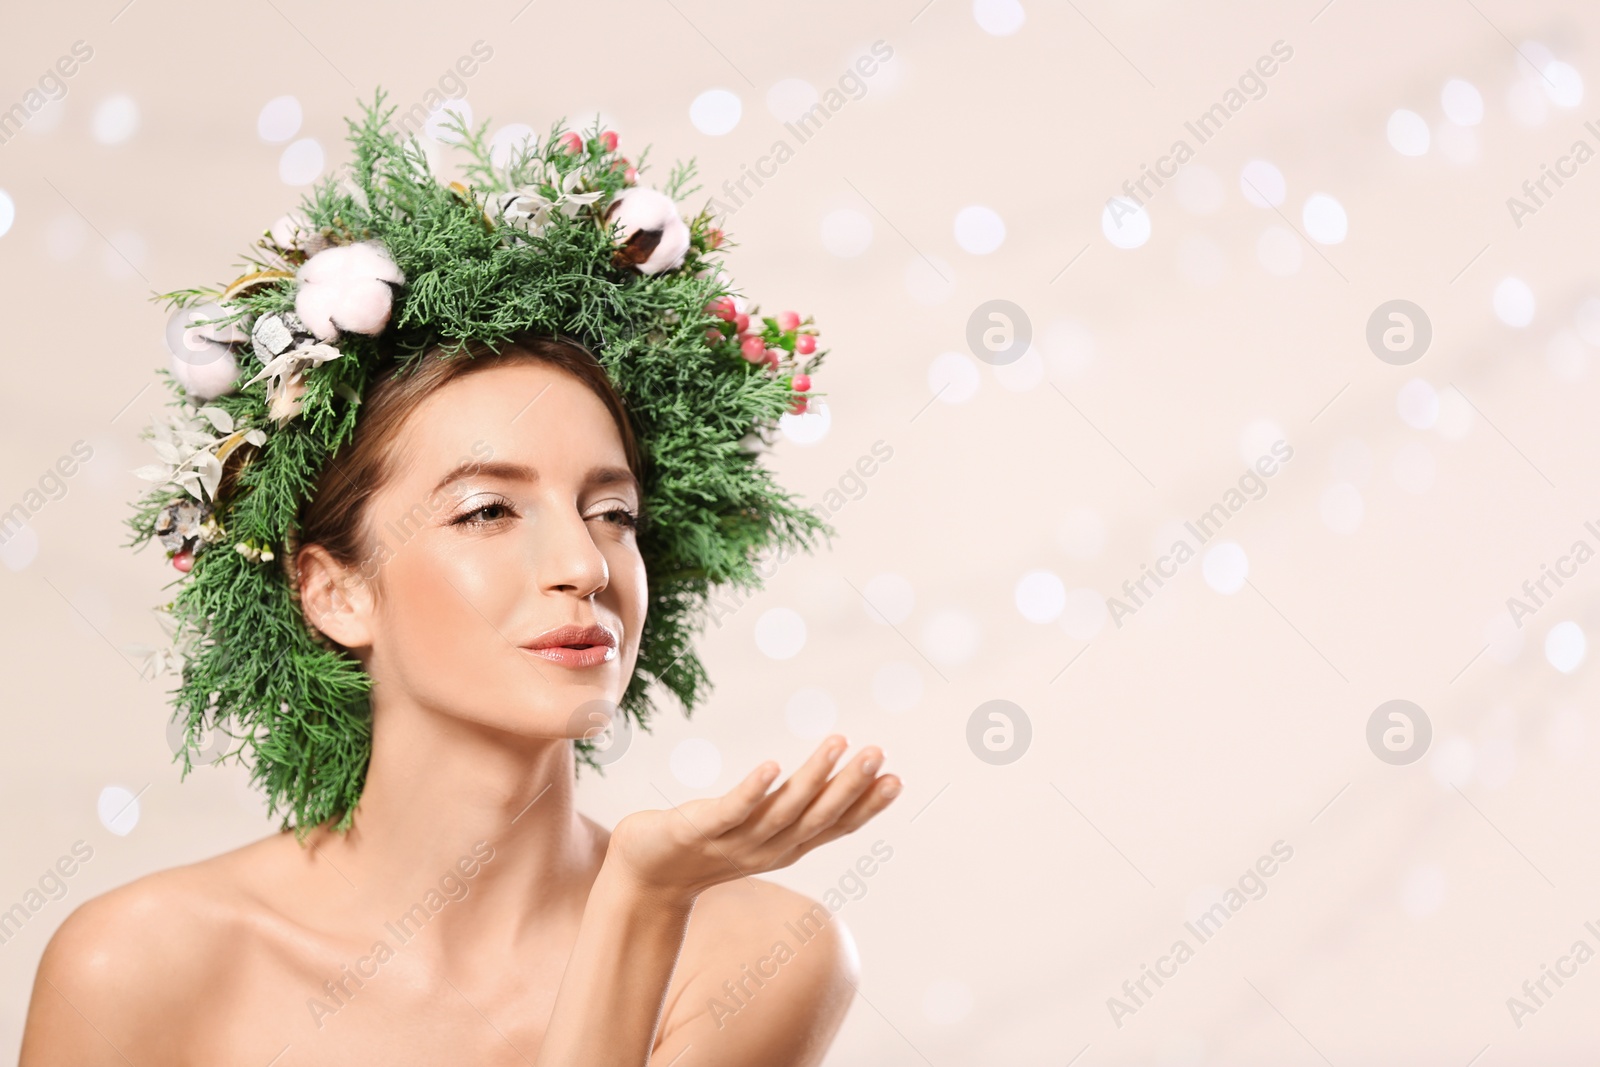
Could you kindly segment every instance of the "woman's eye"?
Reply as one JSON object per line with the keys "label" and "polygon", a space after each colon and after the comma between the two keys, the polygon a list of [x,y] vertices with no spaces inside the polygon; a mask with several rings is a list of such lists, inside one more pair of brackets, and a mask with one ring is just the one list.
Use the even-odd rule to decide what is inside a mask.
{"label": "woman's eye", "polygon": [[596,512],[588,518],[597,518],[602,522],[610,523],[615,526],[624,526],[628,531],[638,527],[638,515],[625,507],[609,507],[601,512]]}
{"label": "woman's eye", "polygon": [[510,507],[502,503],[492,503],[463,514],[455,520],[455,524],[464,524],[468,525],[492,523],[510,517],[512,513]]}

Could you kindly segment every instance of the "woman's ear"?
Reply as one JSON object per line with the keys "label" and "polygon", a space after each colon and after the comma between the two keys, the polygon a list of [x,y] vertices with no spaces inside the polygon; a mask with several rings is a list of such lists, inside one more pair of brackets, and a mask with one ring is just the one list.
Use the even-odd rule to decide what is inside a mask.
{"label": "woman's ear", "polygon": [[300,547],[295,560],[302,611],[307,623],[344,648],[355,650],[369,647],[373,642],[371,623],[373,603],[371,588],[362,576],[339,562],[321,545],[311,544]]}

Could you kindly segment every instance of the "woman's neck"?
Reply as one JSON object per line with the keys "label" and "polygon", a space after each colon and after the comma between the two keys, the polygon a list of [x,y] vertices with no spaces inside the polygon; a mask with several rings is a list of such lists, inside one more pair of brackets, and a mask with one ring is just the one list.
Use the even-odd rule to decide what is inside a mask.
{"label": "woman's neck", "polygon": [[604,853],[604,838],[574,810],[574,757],[570,740],[521,738],[458,718],[411,708],[378,708],[372,757],[351,829],[342,835],[320,827],[307,839],[307,846],[356,892],[347,898],[360,920],[382,924],[409,915],[430,930],[425,942],[444,959],[490,946],[505,947],[551,923],[576,923]]}

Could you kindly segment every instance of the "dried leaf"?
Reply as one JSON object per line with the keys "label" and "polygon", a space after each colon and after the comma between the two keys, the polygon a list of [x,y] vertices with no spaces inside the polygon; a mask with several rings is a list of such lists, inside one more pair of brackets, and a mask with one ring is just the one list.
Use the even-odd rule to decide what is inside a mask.
{"label": "dried leaf", "polygon": [[231,415],[221,408],[210,406],[199,408],[198,414],[208,420],[217,431],[226,434],[232,433],[234,429],[234,423]]}

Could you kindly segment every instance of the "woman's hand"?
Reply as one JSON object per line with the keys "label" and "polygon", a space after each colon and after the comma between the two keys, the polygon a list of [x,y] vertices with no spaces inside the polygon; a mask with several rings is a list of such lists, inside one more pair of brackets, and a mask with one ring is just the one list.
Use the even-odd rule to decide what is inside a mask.
{"label": "woman's hand", "polygon": [[767,791],[779,774],[777,764],[768,760],[723,797],[693,801],[672,809],[638,812],[626,817],[612,830],[603,864],[592,889],[537,1062],[540,1067],[583,1063],[645,1064],[649,1061],[667,992],[699,893],[714,885],[785,866],[817,846],[855,830],[888,805],[901,789],[898,777],[877,774],[884,758],[880,748],[867,747],[836,775],[829,775],[847,746],[844,737],[828,737],[801,768],[770,796]]}
{"label": "woman's hand", "polygon": [[835,734],[824,740],[801,768],[772,793],[766,792],[780,771],[772,760],[756,768],[736,787],[721,797],[694,800],[672,809],[637,812],[620,821],[611,834],[606,858],[644,894],[688,902],[713,885],[787,866],[813,848],[858,829],[887,806],[901,790],[901,781],[895,775],[879,775],[884,753],[877,747],[864,748],[839,774],[829,774],[848,745],[844,737]]}

